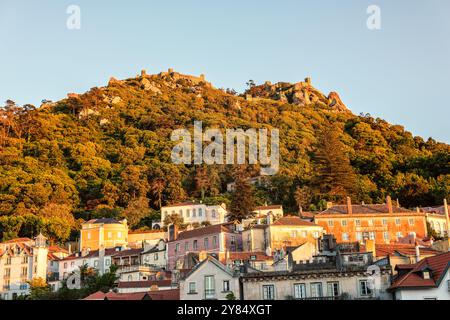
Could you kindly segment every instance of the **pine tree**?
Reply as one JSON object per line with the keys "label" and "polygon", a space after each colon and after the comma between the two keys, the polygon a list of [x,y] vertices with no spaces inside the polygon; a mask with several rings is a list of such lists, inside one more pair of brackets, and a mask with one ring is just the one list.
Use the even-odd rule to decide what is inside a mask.
{"label": "pine tree", "polygon": [[246,175],[243,171],[239,171],[236,175],[235,182],[235,189],[232,194],[230,206],[230,211],[228,215],[228,221],[241,221],[246,218],[252,215],[252,212],[255,206],[255,200],[253,186],[249,182]]}
{"label": "pine tree", "polygon": [[349,196],[354,198],[357,193],[357,177],[353,170],[348,157],[344,152],[345,146],[340,139],[340,131],[332,125],[327,125],[322,133],[315,156],[315,162],[317,174],[313,180],[313,186],[322,197],[329,198],[336,200],[342,200]]}

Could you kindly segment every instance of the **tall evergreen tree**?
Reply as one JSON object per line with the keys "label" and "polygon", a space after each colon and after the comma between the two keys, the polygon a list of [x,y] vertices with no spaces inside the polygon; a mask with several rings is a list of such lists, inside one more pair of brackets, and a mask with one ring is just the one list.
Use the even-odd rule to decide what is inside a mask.
{"label": "tall evergreen tree", "polygon": [[228,215],[228,220],[231,221],[235,220],[240,221],[251,216],[256,203],[255,200],[253,186],[249,183],[247,175],[242,171],[238,171],[235,177],[235,189],[232,194],[230,206],[230,211]]}
{"label": "tall evergreen tree", "polygon": [[329,123],[324,129],[319,140],[318,148],[314,158],[317,173],[313,180],[313,186],[317,191],[320,196],[334,200],[341,201],[348,196],[355,198],[357,193],[357,177],[351,165],[348,157],[345,153],[345,146],[340,139],[340,130]]}

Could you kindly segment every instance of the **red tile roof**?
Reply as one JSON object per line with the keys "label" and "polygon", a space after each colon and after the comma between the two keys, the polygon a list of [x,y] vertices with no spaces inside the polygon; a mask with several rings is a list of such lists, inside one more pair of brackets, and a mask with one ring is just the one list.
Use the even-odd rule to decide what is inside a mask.
{"label": "red tile roof", "polygon": [[222,232],[229,233],[233,232],[232,228],[230,227],[234,224],[232,223],[223,223],[225,224],[220,224],[203,227],[187,231],[181,232],[178,236],[177,240],[175,241],[196,237],[198,237],[211,234],[217,234]]}
{"label": "red tile roof", "polygon": [[[415,245],[409,244],[377,244],[375,248],[377,257],[383,257],[397,253],[399,254],[408,256],[415,255]],[[420,247],[420,254],[423,256],[432,256],[440,253],[440,252],[431,248],[424,247]]]}
{"label": "red tile roof", "polygon": [[118,288],[150,288],[155,285],[159,287],[169,287],[173,284],[171,280],[160,280],[156,281],[150,280],[146,280],[144,281],[120,281],[118,284]]}
{"label": "red tile roof", "polygon": [[272,225],[279,226],[318,226],[318,225],[311,222],[307,221],[304,220],[299,217],[295,216],[287,216],[283,217],[274,222]]}
{"label": "red tile roof", "polygon": [[138,248],[134,249],[129,249],[117,252],[118,253],[111,255],[114,257],[112,258],[123,257],[139,255],[143,252],[143,248]]}
{"label": "red tile roof", "polygon": [[144,300],[144,298],[149,297],[148,293],[144,292],[140,293],[118,293],[112,292],[104,293],[100,291],[94,293],[83,299],[84,300]]}
{"label": "red tile roof", "polygon": [[[409,272],[395,280],[395,281],[389,289],[391,290],[409,288],[434,288],[439,286],[444,276],[449,269],[450,265],[450,252],[446,252],[435,256],[426,258],[415,264],[410,265],[411,270]],[[422,275],[422,271],[429,268],[431,275],[430,279],[424,279]],[[407,269],[408,265],[402,265],[401,269]]]}
{"label": "red tile roof", "polygon": [[264,210],[269,210],[282,209],[282,206],[280,205],[269,205],[267,206],[260,206],[256,207],[253,211]]}
{"label": "red tile roof", "polygon": [[[273,258],[269,256],[262,252],[230,252],[229,256],[231,260],[254,261],[261,261],[272,260]],[[256,257],[256,259],[251,259],[252,255]]]}
{"label": "red tile roof", "polygon": [[12,243],[27,242],[32,241],[32,239],[24,237],[25,238],[17,238],[9,240],[4,242],[6,244]]}
{"label": "red tile roof", "polygon": [[[388,204],[369,204],[367,205],[352,205],[352,212],[355,216],[355,214],[389,214]],[[317,215],[340,214],[348,214],[347,205],[335,205],[321,212]],[[393,213],[417,213],[414,211],[409,210],[405,208],[394,206],[392,206]]]}
{"label": "red tile roof", "polygon": [[171,290],[166,290],[152,291],[148,292],[148,293],[151,298],[151,300],[180,300],[180,289],[169,289]]}

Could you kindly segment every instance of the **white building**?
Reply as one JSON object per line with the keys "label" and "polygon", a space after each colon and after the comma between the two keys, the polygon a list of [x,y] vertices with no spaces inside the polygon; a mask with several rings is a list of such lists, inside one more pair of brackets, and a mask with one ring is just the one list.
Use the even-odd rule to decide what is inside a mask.
{"label": "white building", "polygon": [[239,289],[239,274],[234,274],[232,270],[228,268],[216,259],[209,256],[192,269],[180,282],[180,300],[225,300],[228,294],[233,293],[236,299],[240,298]]}
{"label": "white building", "polygon": [[0,296],[5,300],[15,299],[20,296],[29,294],[29,288],[28,281],[39,278],[45,280],[47,271],[47,262],[48,248],[45,237],[40,233],[34,240],[27,238],[20,238],[11,240],[0,244]]}
{"label": "white building", "polygon": [[166,251],[167,246],[166,241],[161,238],[155,246],[144,246],[144,251],[141,255],[142,261],[143,266],[153,267],[156,269],[167,269],[167,249]]}
{"label": "white building", "polygon": [[183,203],[175,204],[170,206],[162,207],[161,210],[161,225],[160,227],[164,226],[164,221],[167,216],[177,215],[183,218],[185,224],[192,224],[196,223],[200,224],[205,222],[209,222],[212,225],[220,224],[225,222],[227,213],[226,206],[225,204],[209,206],[201,203],[189,202],[185,202]]}
{"label": "white building", "polygon": [[393,293],[396,300],[450,300],[450,252],[446,252],[435,256],[426,258],[415,264],[403,265],[397,265],[396,270],[398,274],[397,278],[389,289]]}

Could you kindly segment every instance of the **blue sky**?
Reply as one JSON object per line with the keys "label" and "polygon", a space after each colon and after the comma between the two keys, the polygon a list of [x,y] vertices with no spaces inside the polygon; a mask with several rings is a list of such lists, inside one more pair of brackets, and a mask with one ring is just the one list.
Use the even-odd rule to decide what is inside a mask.
{"label": "blue sky", "polygon": [[[242,92],[248,79],[254,79],[258,84],[267,80],[297,82],[308,76],[312,77],[313,85],[324,92],[337,91],[350,109],[357,114],[362,112],[381,117],[392,123],[403,125],[414,134],[450,143],[450,130],[447,124],[450,113],[448,94],[450,86],[450,0],[327,0],[317,1],[289,0],[271,1],[261,0],[233,1],[196,0],[186,1],[146,1],[42,0],[38,1],[0,0],[0,102],[10,98],[20,104],[31,103],[38,105],[42,99],[60,100],[69,92],[83,92],[92,87],[105,85],[109,77],[124,78],[136,75],[144,67],[148,73],[156,73],[171,67],[182,73],[195,74],[203,73],[216,87],[233,88]],[[381,30],[371,31],[366,27],[367,7],[373,4],[381,8]],[[81,30],[68,30],[66,26],[68,5],[78,5],[81,10]]]}

